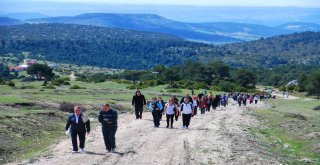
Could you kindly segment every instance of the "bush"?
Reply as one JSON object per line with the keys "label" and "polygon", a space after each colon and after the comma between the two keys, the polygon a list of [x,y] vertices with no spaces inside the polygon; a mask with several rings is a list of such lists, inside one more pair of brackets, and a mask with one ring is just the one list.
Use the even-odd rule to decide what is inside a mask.
{"label": "bush", "polygon": [[35,87],[30,85],[28,86],[21,86],[20,89],[34,89]]}
{"label": "bush", "polygon": [[72,103],[62,102],[59,106],[59,110],[64,112],[68,112],[72,113],[74,110],[74,106],[76,105]]}
{"label": "bush", "polygon": [[168,89],[167,92],[170,93],[179,93],[183,92],[179,89],[173,88],[175,89]]}
{"label": "bush", "polygon": [[0,85],[5,85],[7,83],[2,79],[0,77]]}
{"label": "bush", "polygon": [[54,85],[58,86],[62,85],[65,81],[63,79],[59,78],[60,79],[55,79],[51,81],[51,84]]}
{"label": "bush", "polygon": [[74,85],[69,88],[71,89],[87,89],[85,87],[81,87],[78,85]]}
{"label": "bush", "polygon": [[64,85],[71,85],[69,81],[68,83],[67,81],[62,84]]}
{"label": "bush", "polygon": [[15,83],[12,81],[10,81],[6,84],[11,87],[15,87]]}

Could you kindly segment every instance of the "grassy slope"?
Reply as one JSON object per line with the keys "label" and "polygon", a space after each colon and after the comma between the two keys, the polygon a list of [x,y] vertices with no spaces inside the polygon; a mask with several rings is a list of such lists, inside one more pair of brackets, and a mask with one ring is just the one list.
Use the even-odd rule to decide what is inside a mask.
{"label": "grassy slope", "polygon": [[313,110],[316,106],[320,105],[320,100],[307,100],[303,99],[287,100],[280,99],[270,100],[267,103],[270,108],[260,109],[253,112],[264,122],[265,126],[258,129],[252,129],[253,134],[260,137],[262,140],[270,144],[270,148],[272,152],[277,153],[278,157],[282,162],[290,164],[307,164],[308,162],[312,164],[320,164],[320,136],[315,134],[320,133],[320,111]]}
{"label": "grassy slope", "polygon": [[[0,141],[0,159],[5,160],[0,162],[10,161],[13,159],[29,159],[41,154],[45,154],[45,152],[51,144],[56,143],[61,138],[66,138],[63,133],[64,126],[67,114],[51,107],[43,109],[42,107],[19,107],[3,106],[7,104],[24,103],[54,102],[58,104],[64,101],[69,102],[78,103],[84,105],[100,105],[106,102],[114,104],[125,104],[123,111],[124,110],[132,110],[130,103],[135,90],[129,90],[125,87],[130,86],[126,84],[120,84],[112,82],[96,83],[88,83],[75,81],[71,81],[71,85],[78,85],[87,88],[74,90],[69,89],[70,86],[59,86],[54,89],[42,89],[42,82],[22,82],[15,80],[16,87],[11,87],[4,85],[0,85],[0,139],[5,139]],[[149,100],[155,96],[163,96],[163,100],[168,100],[172,94],[163,95],[166,91],[165,86],[158,86],[140,90],[145,94],[147,100]],[[175,94],[182,95],[191,90],[182,89],[181,92]],[[88,108],[90,114],[95,114],[96,112]],[[198,89],[195,93],[200,93]],[[27,88],[22,90],[21,87]]]}

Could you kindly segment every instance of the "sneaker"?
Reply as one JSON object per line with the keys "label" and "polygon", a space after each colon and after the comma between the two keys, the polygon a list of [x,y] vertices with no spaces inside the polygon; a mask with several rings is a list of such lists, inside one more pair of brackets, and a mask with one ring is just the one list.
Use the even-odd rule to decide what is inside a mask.
{"label": "sneaker", "polygon": [[169,128],[168,124],[166,127],[167,128]]}
{"label": "sneaker", "polygon": [[83,153],[85,152],[84,148],[80,148],[80,152]]}
{"label": "sneaker", "polygon": [[72,153],[78,153],[78,151],[72,151]]}
{"label": "sneaker", "polygon": [[114,149],[111,149],[112,154],[113,153],[117,152],[116,148],[112,148]]}
{"label": "sneaker", "polygon": [[112,151],[110,150],[106,150],[107,153],[110,153]]}
{"label": "sneaker", "polygon": [[186,129],[189,129],[187,126]]}
{"label": "sneaker", "polygon": [[187,127],[183,126],[182,125],[182,129],[185,129]]}

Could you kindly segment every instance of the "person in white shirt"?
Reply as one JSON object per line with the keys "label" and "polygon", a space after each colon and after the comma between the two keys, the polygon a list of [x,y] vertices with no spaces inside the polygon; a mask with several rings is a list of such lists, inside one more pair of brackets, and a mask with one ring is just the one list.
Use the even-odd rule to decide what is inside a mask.
{"label": "person in white shirt", "polygon": [[197,97],[195,96],[194,95],[193,100],[194,114],[195,115],[197,115],[197,111],[199,102]]}
{"label": "person in white shirt", "polygon": [[168,103],[166,104],[164,110],[165,108],[166,117],[167,121],[167,125],[166,128],[169,128],[169,121],[171,121],[170,124],[171,128],[173,128],[173,123],[174,117],[176,114],[177,112],[178,114],[178,108],[173,99],[170,99]]}
{"label": "person in white shirt", "polygon": [[183,121],[183,129],[188,129],[190,122],[191,118],[194,114],[193,104],[192,104],[187,96],[186,98],[185,96],[184,101],[181,105],[181,110]]}

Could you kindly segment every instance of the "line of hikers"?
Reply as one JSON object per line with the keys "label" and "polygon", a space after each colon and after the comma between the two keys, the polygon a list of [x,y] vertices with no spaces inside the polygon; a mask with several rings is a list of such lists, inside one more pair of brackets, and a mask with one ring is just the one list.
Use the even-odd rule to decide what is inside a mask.
{"label": "line of hikers", "polygon": [[[136,119],[142,119],[142,115],[144,107],[147,107],[150,112],[152,112],[154,127],[157,128],[160,126],[160,120],[162,119],[162,115],[165,114],[167,123],[166,128],[173,128],[173,122],[178,120],[179,116],[182,116],[182,129],[188,129],[190,124],[191,118],[198,113],[198,108],[201,114],[205,114],[206,111],[210,113],[211,106],[214,111],[218,107],[222,106],[226,107],[228,104],[228,99],[231,97],[240,104],[246,105],[248,99],[251,105],[254,101],[256,105],[260,97],[257,95],[251,95],[239,93],[232,93],[221,95],[213,95],[211,92],[207,95],[205,91],[192,98],[188,93],[179,101],[176,95],[172,96],[166,104],[161,97],[153,97],[151,102],[147,105],[146,99],[138,89],[132,99],[132,105],[134,106]],[[73,153],[78,152],[80,147],[80,152],[84,152],[86,134],[90,135],[90,121],[88,116],[82,112],[81,106],[74,106],[74,113],[68,117],[67,123],[65,129],[66,133],[71,135],[71,137],[73,148]],[[116,152],[116,147],[115,136],[118,126],[118,116],[117,112],[111,108],[109,104],[104,104],[98,116],[98,120],[101,124],[102,128],[102,132],[106,149],[109,152]],[[80,143],[79,148],[77,141],[78,137]]]}
{"label": "line of hikers", "polygon": [[182,116],[182,129],[188,129],[189,127],[191,118],[198,113],[198,108],[201,114],[205,114],[206,111],[210,113],[211,106],[214,111],[218,107],[222,106],[226,107],[228,105],[228,101],[229,97],[225,94],[223,96],[219,94],[220,95],[213,95],[210,91],[209,95],[203,94],[207,92],[202,92],[192,98],[188,93],[183,97],[179,100],[176,95],[172,96],[167,103],[163,101],[162,97],[153,97],[151,102],[147,105],[146,99],[138,89],[132,99],[132,104],[135,109],[136,119],[142,119],[142,115],[144,106],[152,113],[154,123],[154,127],[157,128],[160,126],[160,122],[164,113],[166,116],[167,124],[166,128],[173,128],[173,122],[174,120],[178,121],[179,116]]}

